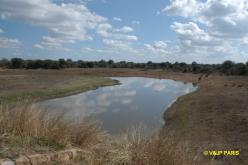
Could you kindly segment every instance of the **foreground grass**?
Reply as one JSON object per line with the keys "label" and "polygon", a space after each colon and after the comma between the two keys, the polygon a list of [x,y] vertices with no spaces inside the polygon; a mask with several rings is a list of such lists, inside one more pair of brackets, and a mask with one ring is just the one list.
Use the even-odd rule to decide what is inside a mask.
{"label": "foreground grass", "polygon": [[[142,164],[186,164],[187,160],[181,155],[186,155],[187,145],[174,141],[173,134],[162,139],[160,138],[158,133],[148,137],[143,136],[142,131],[140,128],[133,129],[129,132],[118,137],[112,137],[103,131],[96,122],[83,120],[79,121],[71,121],[64,118],[64,114],[58,114],[46,113],[45,111],[37,109],[36,107],[29,104],[23,104],[23,103],[11,108],[3,105],[0,110],[0,158],[16,158],[20,155],[25,155],[39,153],[47,153],[52,151],[56,151],[73,148],[79,148],[84,150],[85,152],[83,159],[86,164],[98,165],[107,164]],[[75,162],[75,164],[80,164],[80,162]],[[174,151],[178,148],[177,152]]]}
{"label": "foreground grass", "polygon": [[11,109],[6,106],[2,106],[0,110],[0,138],[1,147],[0,152],[0,157],[14,157],[20,154],[34,153],[38,152],[39,153],[50,151],[62,150],[74,146],[86,147],[90,145],[94,145],[98,143],[101,143],[101,139],[104,139],[104,132],[100,131],[100,129],[94,122],[86,121],[69,121],[64,118],[64,114],[55,114],[40,110],[31,105],[27,104],[18,104]]}

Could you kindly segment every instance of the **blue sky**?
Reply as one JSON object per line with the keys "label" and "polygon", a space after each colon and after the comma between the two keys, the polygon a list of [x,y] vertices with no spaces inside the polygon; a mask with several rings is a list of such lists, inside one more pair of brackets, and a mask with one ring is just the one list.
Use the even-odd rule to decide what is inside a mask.
{"label": "blue sky", "polygon": [[21,57],[27,59],[48,59],[69,58],[75,60],[99,60],[103,59],[107,60],[112,59],[116,61],[124,60],[126,61],[145,62],[150,60],[155,62],[168,61],[173,62],[177,61],[182,62],[189,62],[196,61],[200,63],[219,63],[225,60],[232,60],[238,62],[244,62],[248,61],[247,45],[248,43],[248,4],[246,0],[160,0],[153,1],[143,0],[21,0],[0,0],[0,58],[4,58]]}

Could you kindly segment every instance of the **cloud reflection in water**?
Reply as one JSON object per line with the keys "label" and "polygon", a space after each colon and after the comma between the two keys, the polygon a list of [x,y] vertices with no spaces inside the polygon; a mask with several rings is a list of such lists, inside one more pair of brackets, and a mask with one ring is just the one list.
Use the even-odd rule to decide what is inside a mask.
{"label": "cloud reflection in water", "polygon": [[140,123],[156,128],[162,125],[164,111],[180,96],[193,91],[197,88],[189,83],[178,82],[171,80],[144,78],[137,78],[133,77],[131,78],[113,78],[120,81],[121,85],[99,88],[98,89],[67,97],[49,100],[40,103],[40,106],[51,110],[66,111],[70,117],[76,118],[81,117],[92,117],[102,122],[104,128],[112,133],[119,133],[124,131],[131,126]]}

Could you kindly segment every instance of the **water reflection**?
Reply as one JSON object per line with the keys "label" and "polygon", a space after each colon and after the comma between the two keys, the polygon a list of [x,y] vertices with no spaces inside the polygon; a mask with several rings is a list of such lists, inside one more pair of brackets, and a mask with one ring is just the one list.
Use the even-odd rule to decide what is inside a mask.
{"label": "water reflection", "polygon": [[87,117],[93,118],[99,120],[102,124],[104,129],[105,129],[111,133],[119,133],[125,131],[133,125],[143,123],[146,127],[155,128],[162,126],[163,122],[163,112],[180,96],[193,91],[197,88],[189,83],[177,82],[172,80],[168,80],[147,78],[118,78],[114,77],[121,82],[121,85],[100,88],[96,90],[83,93],[67,97],[49,100],[39,103],[40,107],[50,110],[63,111],[67,112],[68,117],[76,118]]}

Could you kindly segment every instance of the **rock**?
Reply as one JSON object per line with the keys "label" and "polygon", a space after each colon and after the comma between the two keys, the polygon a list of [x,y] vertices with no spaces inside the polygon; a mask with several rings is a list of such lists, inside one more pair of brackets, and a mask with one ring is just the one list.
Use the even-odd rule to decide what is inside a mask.
{"label": "rock", "polygon": [[38,154],[29,156],[28,157],[32,165],[46,165],[46,164],[48,165],[51,160],[50,156],[47,154]]}
{"label": "rock", "polygon": [[10,160],[0,160],[0,165],[15,165],[15,162]]}
{"label": "rock", "polygon": [[26,156],[22,156],[18,158],[14,161],[8,160],[0,160],[0,165],[50,165],[52,161],[53,162],[64,162],[64,163],[77,160],[83,161],[87,162],[86,161],[84,157],[86,153],[84,151],[77,149],[70,149],[72,150],[67,150],[53,153],[47,154],[38,154]]}
{"label": "rock", "polygon": [[57,160],[60,161],[64,162],[72,160],[73,156],[71,152],[69,151],[65,151],[63,152],[59,152],[55,155],[57,155]]}
{"label": "rock", "polygon": [[18,158],[15,160],[15,165],[33,165],[29,162],[31,161],[25,156],[22,156]]}

